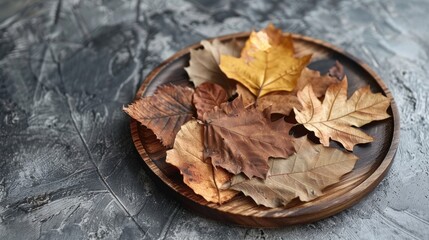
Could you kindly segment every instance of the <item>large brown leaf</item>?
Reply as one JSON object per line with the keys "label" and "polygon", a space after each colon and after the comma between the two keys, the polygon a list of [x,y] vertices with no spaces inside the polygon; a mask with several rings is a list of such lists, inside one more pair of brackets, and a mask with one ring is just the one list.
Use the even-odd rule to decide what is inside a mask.
{"label": "large brown leaf", "polygon": [[153,96],[146,97],[138,100],[123,109],[126,113],[154,132],[158,139],[161,140],[162,144],[167,147],[172,147],[175,137],[181,126],[193,117],[195,110],[192,101],[193,89],[188,87],[170,85],[159,86]]}
{"label": "large brown leaf", "polygon": [[243,105],[241,98],[237,98],[232,102],[223,104],[220,108],[215,107],[215,110],[204,115],[205,127],[205,157],[211,157],[214,166],[219,166],[235,174],[243,173],[249,177],[255,176],[261,178],[265,178],[268,171],[268,157],[287,157],[293,153],[292,139],[289,135],[291,125],[287,123],[282,119],[275,122],[271,122],[268,112],[260,112],[256,108],[252,107],[246,109]]}
{"label": "large brown leaf", "polygon": [[341,82],[331,85],[328,89],[322,104],[315,94],[311,85],[307,85],[302,91],[298,92],[298,97],[302,106],[302,110],[294,109],[297,122],[303,124],[305,128],[314,132],[324,146],[329,146],[329,139],[340,142],[345,148],[352,151],[354,146],[361,143],[367,143],[373,141],[373,138],[360,130],[352,126],[360,127],[372,121],[385,119],[389,117],[386,111],[390,104],[390,99],[382,95],[381,93],[373,94],[368,86],[355,91],[351,98],[347,100],[347,78],[345,77]]}
{"label": "large brown leaf", "polygon": [[256,33],[252,33],[248,40],[240,58],[225,55],[221,55],[220,68],[229,78],[236,80],[242,84],[258,98],[275,91],[289,91],[293,90],[302,71],[311,59],[311,54],[300,58],[293,57],[293,47],[291,43],[290,37],[286,37],[281,34],[275,33],[271,34],[272,30],[263,30]]}
{"label": "large brown leaf", "polygon": [[237,192],[233,190],[221,190],[218,188],[230,180],[231,176],[228,172],[220,168],[214,168],[209,159],[205,161],[203,157],[203,125],[198,124],[196,120],[191,120],[181,127],[181,129],[178,133],[175,141],[173,149],[167,151],[167,155],[166,162],[176,166],[180,171],[183,176],[184,183],[190,187],[197,194],[201,195],[206,200],[210,202],[221,203],[226,202],[237,194]]}
{"label": "large brown leaf", "polygon": [[228,96],[232,95],[235,89],[235,82],[229,79],[219,68],[220,58],[221,55],[226,55],[238,57],[240,53],[243,46],[238,41],[234,40],[224,43],[220,42],[218,39],[214,39],[211,43],[205,40],[200,43],[204,46],[204,49],[192,49],[190,52],[190,66],[185,68],[191,80],[197,88],[201,83],[209,82],[214,83],[219,85],[223,87],[227,92]]}
{"label": "large brown leaf", "polygon": [[226,91],[219,85],[210,82],[206,82],[198,86],[195,91],[193,99],[193,102],[197,110],[198,119],[202,119],[204,113],[213,110],[214,107],[217,106],[219,107],[222,103],[226,102],[228,98]]}
{"label": "large brown leaf", "polygon": [[312,144],[305,136],[294,140],[296,154],[295,154],[286,159],[276,159],[272,158],[269,160],[270,168],[269,172],[265,180],[253,178],[249,179],[241,174],[233,177],[231,182],[225,186],[238,191],[242,191],[246,195],[251,197],[257,204],[272,208],[284,206],[293,199],[298,197],[302,201],[309,201],[315,199],[323,194],[322,190],[326,187],[340,181],[340,177],[352,170],[357,160],[355,155],[333,148],[326,148],[319,144]]}

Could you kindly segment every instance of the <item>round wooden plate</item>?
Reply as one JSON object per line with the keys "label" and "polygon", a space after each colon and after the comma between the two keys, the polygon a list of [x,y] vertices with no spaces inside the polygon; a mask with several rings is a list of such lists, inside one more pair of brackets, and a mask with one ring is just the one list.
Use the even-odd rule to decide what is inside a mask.
{"label": "round wooden plate", "polygon": [[[334,65],[337,60],[343,65],[349,80],[349,97],[356,89],[369,84],[373,92],[381,92],[391,99],[391,105],[388,111],[392,117],[388,119],[371,123],[361,128],[367,133],[375,138],[375,142],[356,146],[353,151],[359,158],[353,171],[342,178],[340,182],[325,189],[323,196],[309,202],[293,201],[285,207],[272,209],[256,205],[251,199],[243,195],[239,195],[223,205],[219,205],[207,202],[183,183],[182,178],[179,171],[165,162],[166,150],[160,143],[152,132],[134,120],[131,121],[131,130],[134,143],[140,155],[156,179],[186,207],[198,213],[217,220],[245,226],[260,227],[273,227],[312,222],[335,214],[355,204],[375,188],[386,174],[392,162],[399,143],[399,117],[397,108],[391,93],[381,79],[365,64],[341,50],[325,42],[304,36],[293,34],[296,51],[300,52],[313,53],[312,63],[308,67],[326,73],[330,67]],[[136,95],[136,99],[153,94],[157,86],[167,83],[186,85],[191,85],[184,67],[188,66],[190,57],[189,50],[201,47],[201,44],[195,44],[176,53],[151,72],[143,82]],[[228,41],[234,38],[240,41],[245,41],[250,33],[239,33],[220,37],[220,41]]]}

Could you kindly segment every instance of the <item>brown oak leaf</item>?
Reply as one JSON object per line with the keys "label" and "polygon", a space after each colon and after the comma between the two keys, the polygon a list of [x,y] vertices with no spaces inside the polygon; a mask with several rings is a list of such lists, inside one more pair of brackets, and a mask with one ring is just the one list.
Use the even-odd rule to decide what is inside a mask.
{"label": "brown oak leaf", "polygon": [[286,157],[292,154],[294,151],[292,143],[292,138],[288,135],[292,126],[281,119],[272,123],[267,111],[261,112],[253,107],[245,109],[241,98],[236,98],[234,101],[222,104],[220,108],[216,107],[213,111],[204,114],[205,132],[204,152],[206,157],[211,157],[214,166],[219,166],[235,174],[243,173],[249,177],[255,176],[261,178],[265,178],[268,171],[268,157]]}
{"label": "brown oak leaf", "polygon": [[358,158],[353,154],[333,148],[328,148],[321,145],[312,143],[305,137],[295,139],[294,144],[296,150],[295,154],[286,159],[279,159],[269,158],[270,169],[267,178],[263,180],[255,178],[249,179],[241,174],[233,177],[230,183],[223,186],[223,187],[241,191],[246,195],[251,197],[257,204],[272,208],[284,206],[292,200],[298,197],[302,202],[310,201],[322,195],[324,188],[338,182],[342,176],[352,170]]}
{"label": "brown oak leaf", "polygon": [[351,151],[356,144],[372,142],[373,138],[357,128],[375,120],[381,120],[389,117],[386,111],[390,104],[390,99],[384,96],[380,93],[374,94],[371,91],[369,86],[359,89],[347,100],[347,78],[345,77],[341,82],[332,85],[327,89],[323,103],[318,99],[313,90],[311,85],[307,85],[303,90],[298,92],[298,98],[302,106],[302,110],[294,109],[297,122],[303,124],[305,128],[314,132],[324,146],[329,146],[329,139],[340,142],[345,148]]}
{"label": "brown oak leaf", "polygon": [[190,52],[190,66],[185,68],[191,80],[197,88],[201,83],[209,82],[217,84],[224,88],[230,97],[235,92],[235,82],[230,79],[223,73],[219,67],[220,59],[220,55],[226,55],[238,57],[240,54],[242,48],[242,44],[234,39],[234,40],[224,43],[217,39],[215,39],[211,42],[205,40],[200,43],[203,45],[204,49],[192,49]]}
{"label": "brown oak leaf", "polygon": [[227,92],[219,85],[210,82],[206,82],[198,86],[195,91],[193,99],[193,102],[197,110],[198,119],[202,119],[204,113],[213,110],[214,107],[217,106],[219,107],[220,105],[228,100]]}
{"label": "brown oak leaf", "polygon": [[228,201],[239,192],[232,190],[220,190],[219,187],[229,181],[231,177],[231,174],[221,168],[216,168],[211,164],[210,159],[204,160],[203,155],[203,125],[198,124],[196,120],[191,120],[181,127],[181,128],[177,135],[173,149],[168,150],[167,153],[166,162],[176,166],[180,171],[183,176],[184,183],[190,187],[196,194],[201,195],[206,201],[217,203],[222,203]]}
{"label": "brown oak leaf", "polygon": [[[289,38],[282,35],[274,41],[265,30],[256,33],[252,33],[248,40],[240,58],[225,55],[221,55],[220,68],[228,77],[237,81],[244,85],[251,93],[255,95],[257,99],[271,92],[278,91],[289,91],[293,90],[302,71],[311,59],[311,54],[300,58],[293,57],[293,47],[289,42]],[[287,41],[287,43],[280,42]]]}
{"label": "brown oak leaf", "polygon": [[123,108],[124,111],[133,118],[154,132],[154,133],[164,146],[168,147],[172,147],[175,137],[181,126],[193,117],[195,110],[192,102],[192,98],[194,91],[192,88],[168,84],[159,86],[153,96],[149,96],[137,100],[129,106]]}

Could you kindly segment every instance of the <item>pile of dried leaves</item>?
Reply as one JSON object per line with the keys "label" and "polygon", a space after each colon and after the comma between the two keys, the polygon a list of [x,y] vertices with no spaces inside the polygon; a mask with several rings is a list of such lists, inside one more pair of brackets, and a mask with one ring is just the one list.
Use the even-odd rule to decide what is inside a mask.
{"label": "pile of dried leaves", "polygon": [[[306,67],[312,55],[298,57],[294,51],[292,37],[270,25],[261,31],[252,33],[244,46],[237,41],[222,42],[216,39],[211,42],[202,41],[203,49],[191,50],[190,66],[185,68],[195,88],[173,85],[160,85],[154,95],[140,99],[124,109],[129,115],[154,132],[158,139],[168,148],[166,161],[178,168],[183,176],[183,181],[196,193],[208,201],[222,204],[241,192],[252,198],[257,204],[272,208],[284,206],[294,198],[298,198],[302,201],[309,201],[322,195],[324,188],[339,181],[342,176],[352,170],[358,158],[351,152],[356,144],[370,143],[374,139],[358,128],[372,121],[390,117],[386,112],[391,100],[381,94],[371,92],[369,86],[359,89],[347,98],[348,82],[340,64],[335,65],[326,76]],[[311,142],[307,137],[295,138],[290,135],[291,128],[300,125],[320,139],[320,144]],[[330,139],[339,142],[346,150],[329,147]],[[272,115],[283,116],[275,119]]]}

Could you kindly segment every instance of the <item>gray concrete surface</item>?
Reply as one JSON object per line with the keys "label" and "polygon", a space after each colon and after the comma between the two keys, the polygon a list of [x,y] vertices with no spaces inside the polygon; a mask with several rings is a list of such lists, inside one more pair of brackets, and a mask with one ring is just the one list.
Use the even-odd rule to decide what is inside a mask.
{"label": "gray concrete surface", "polygon": [[[409,0],[379,1],[367,0],[345,1],[245,1],[123,0],[100,0],[96,1],[70,0],[3,0],[0,4],[0,239],[268,239],[429,239],[429,143],[428,107],[429,95],[429,25],[428,21],[429,1]],[[288,31],[300,33],[328,41],[345,49],[366,62],[382,77],[393,93],[400,109],[401,121],[401,142],[392,169],[376,190],[357,205],[337,215],[315,223],[272,230],[241,228],[203,218],[183,208],[175,201],[158,189],[143,169],[143,165],[131,141],[127,117],[120,108],[131,101],[142,78],[163,60],[181,48],[205,38],[266,26],[270,22]]]}

